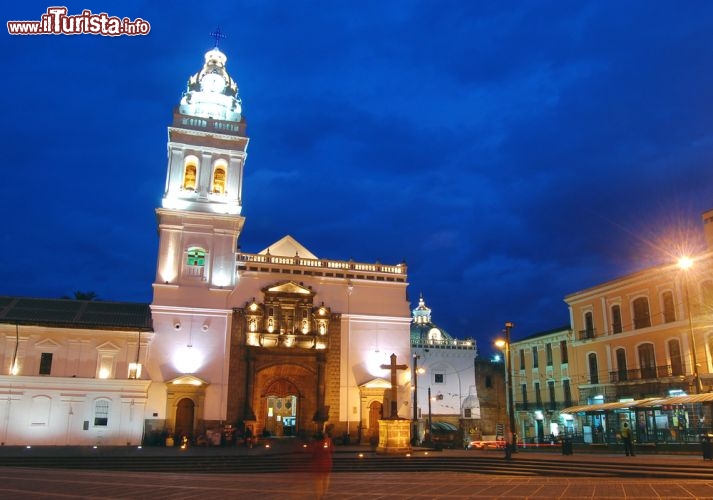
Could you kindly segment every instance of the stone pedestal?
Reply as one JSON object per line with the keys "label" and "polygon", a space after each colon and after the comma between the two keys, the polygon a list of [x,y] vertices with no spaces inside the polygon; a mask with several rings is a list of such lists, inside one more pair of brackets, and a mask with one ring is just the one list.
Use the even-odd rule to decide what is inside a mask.
{"label": "stone pedestal", "polygon": [[410,439],[411,421],[406,419],[385,419],[379,421],[379,443],[376,452],[380,454],[404,454],[411,451]]}

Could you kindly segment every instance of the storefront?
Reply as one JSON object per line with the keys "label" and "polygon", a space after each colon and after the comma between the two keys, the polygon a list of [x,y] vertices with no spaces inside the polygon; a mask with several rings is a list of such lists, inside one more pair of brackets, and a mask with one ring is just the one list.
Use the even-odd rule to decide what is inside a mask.
{"label": "storefront", "polygon": [[703,433],[711,432],[711,405],[713,405],[713,393],[699,394],[614,402],[573,406],[565,409],[560,413],[572,415],[574,436],[577,441],[590,444],[611,443],[619,441],[619,432],[624,421],[628,422],[634,431],[637,442],[644,443],[684,443],[697,442]]}

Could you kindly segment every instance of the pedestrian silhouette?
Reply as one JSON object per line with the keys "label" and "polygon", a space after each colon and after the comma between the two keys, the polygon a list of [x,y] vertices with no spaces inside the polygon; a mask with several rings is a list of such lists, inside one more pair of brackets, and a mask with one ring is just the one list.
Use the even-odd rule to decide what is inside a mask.
{"label": "pedestrian silhouette", "polygon": [[319,433],[311,443],[311,466],[314,483],[315,493],[315,499],[323,499],[328,490],[333,461],[334,445],[332,440],[329,434]]}
{"label": "pedestrian silhouette", "polygon": [[626,456],[635,456],[632,441],[632,434],[628,422],[624,422],[620,434],[621,438],[623,442]]}

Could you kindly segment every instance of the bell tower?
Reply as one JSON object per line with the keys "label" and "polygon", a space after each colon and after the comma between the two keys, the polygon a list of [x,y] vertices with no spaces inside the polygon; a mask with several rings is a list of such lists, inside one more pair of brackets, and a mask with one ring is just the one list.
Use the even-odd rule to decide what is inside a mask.
{"label": "bell tower", "polygon": [[156,210],[159,235],[159,252],[155,285],[165,284],[204,288],[232,288],[235,284],[235,253],[245,217],[241,217],[243,170],[247,155],[248,140],[237,83],[231,78],[226,69],[227,57],[216,47],[206,52],[202,69],[190,77],[180,103],[174,110],[172,126],[168,127],[168,164],[162,206]]}

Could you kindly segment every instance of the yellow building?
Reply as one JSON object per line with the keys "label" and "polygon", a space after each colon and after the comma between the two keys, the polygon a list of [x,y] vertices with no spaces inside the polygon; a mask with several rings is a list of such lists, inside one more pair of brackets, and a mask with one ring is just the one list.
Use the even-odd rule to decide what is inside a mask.
{"label": "yellow building", "polygon": [[612,439],[624,419],[635,425],[638,441],[670,440],[681,434],[691,435],[711,426],[700,406],[686,405],[696,400],[691,398],[671,400],[665,398],[705,393],[713,390],[713,211],[702,214],[708,250],[686,261],[672,262],[633,273],[569,295],[564,300],[569,306],[573,336],[570,351],[569,376],[577,390],[580,405],[591,405],[569,413],[578,415],[575,421],[586,442],[603,442]]}
{"label": "yellow building", "polygon": [[512,390],[517,433],[522,443],[548,443],[553,436],[573,435],[586,443],[613,443],[624,420],[631,422],[637,442],[696,442],[701,432],[711,430],[711,412],[709,403],[713,403],[713,209],[703,214],[704,231],[707,250],[701,254],[642,270],[569,295],[565,299],[570,311],[570,326],[536,334],[511,343]]}
{"label": "yellow building", "polygon": [[576,377],[576,372],[572,373],[570,347],[573,336],[569,326],[535,334],[511,344],[511,362],[513,377],[512,389],[517,433],[520,441],[526,444],[535,443],[546,443],[563,433],[572,431],[572,419],[570,415],[560,414],[560,410],[573,404],[576,399],[576,385],[573,381]]}

